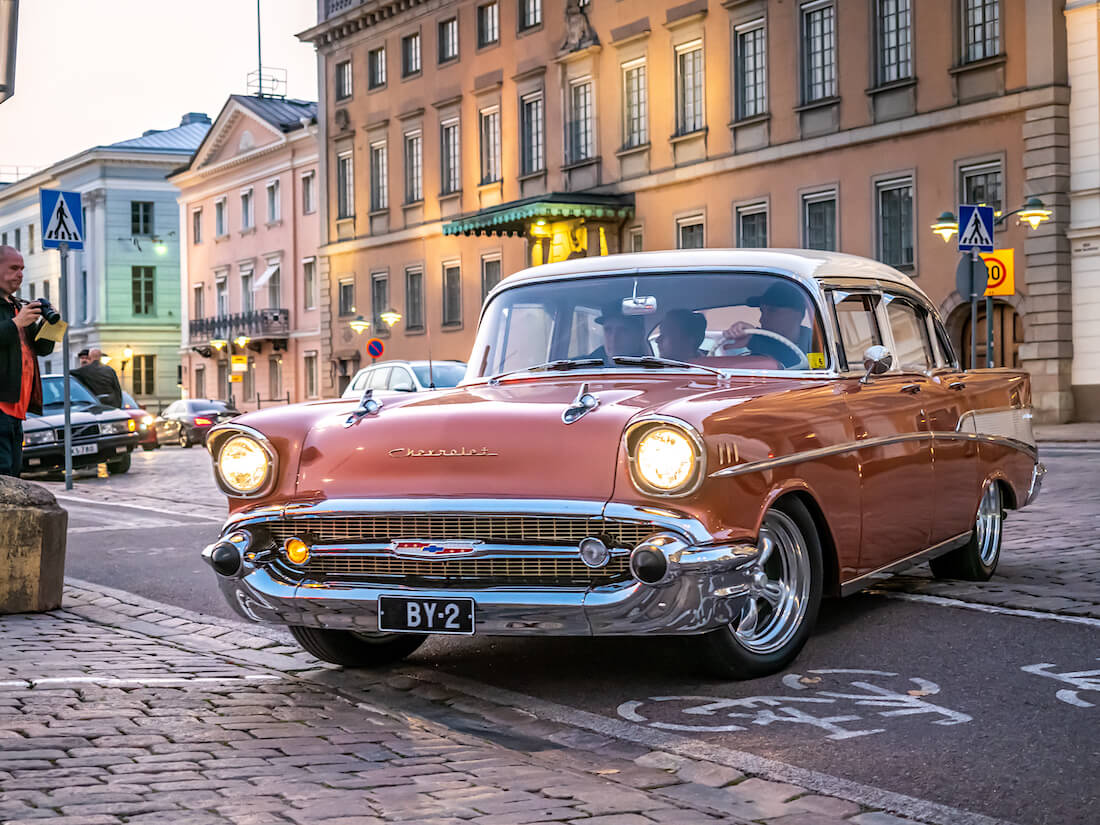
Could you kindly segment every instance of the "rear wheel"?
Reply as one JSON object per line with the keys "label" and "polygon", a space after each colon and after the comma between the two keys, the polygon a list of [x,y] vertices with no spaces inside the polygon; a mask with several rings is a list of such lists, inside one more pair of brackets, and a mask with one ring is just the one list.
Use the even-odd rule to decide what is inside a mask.
{"label": "rear wheel", "polygon": [[389,634],[381,633],[371,634],[352,631],[327,629],[290,625],[289,630],[301,646],[308,652],[320,660],[352,668],[373,668],[400,661],[415,651],[428,637],[424,634]]}
{"label": "rear wheel", "polygon": [[987,487],[979,504],[973,532],[967,544],[942,556],[930,560],[929,565],[934,576],[941,579],[957,579],[973,581],[986,581],[991,578],[999,561],[1003,531],[1004,511],[1003,497],[999,481],[993,481]]}
{"label": "rear wheel", "polygon": [[114,460],[106,462],[108,473],[112,475],[117,474],[124,474],[130,470],[132,461],[130,453],[127,453],[123,456]]}
{"label": "rear wheel", "polygon": [[768,675],[782,669],[794,659],[806,642],[815,624],[823,590],[823,568],[821,547],[814,523],[805,505],[793,498],[778,503],[765,515],[758,540],[759,556],[753,568],[749,594],[738,617],[727,626],[704,635],[701,640],[709,669],[722,678],[745,679]]}

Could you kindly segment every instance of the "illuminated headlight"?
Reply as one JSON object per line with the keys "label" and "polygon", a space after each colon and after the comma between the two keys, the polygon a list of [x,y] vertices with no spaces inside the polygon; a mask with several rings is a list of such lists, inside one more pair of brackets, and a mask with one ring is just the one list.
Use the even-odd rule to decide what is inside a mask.
{"label": "illuminated headlight", "polygon": [[24,431],[23,445],[28,446],[39,445],[48,443],[52,443],[56,440],[53,430],[49,429]]}
{"label": "illuminated headlight", "polygon": [[104,435],[110,435],[123,434],[127,433],[132,422],[132,418],[126,420],[101,422],[100,427],[100,433]]}
{"label": "illuminated headlight", "polygon": [[635,484],[644,492],[668,495],[683,494],[689,492],[696,487],[702,472],[702,454],[699,440],[683,428],[674,424],[656,423],[647,423],[636,429],[637,435],[628,438],[628,447],[632,462],[632,472]]}
{"label": "illuminated headlight", "polygon": [[271,468],[271,462],[266,451],[257,440],[246,435],[235,435],[228,439],[219,451],[216,464],[218,473],[224,485],[231,491],[245,495],[253,493],[260,489],[268,479]]}
{"label": "illuminated headlight", "polygon": [[153,424],[153,417],[150,415],[145,415],[141,420],[141,424],[143,428],[149,426]]}

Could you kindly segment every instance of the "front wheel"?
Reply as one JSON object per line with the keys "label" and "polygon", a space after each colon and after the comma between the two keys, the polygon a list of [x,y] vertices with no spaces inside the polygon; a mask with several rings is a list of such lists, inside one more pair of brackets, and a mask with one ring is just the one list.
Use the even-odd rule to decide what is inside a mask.
{"label": "front wheel", "polygon": [[987,487],[979,504],[973,532],[967,544],[942,556],[930,560],[929,565],[934,576],[939,579],[958,579],[970,581],[986,581],[991,578],[999,561],[1004,521],[1003,498],[999,482],[993,481]]}
{"label": "front wheel", "polygon": [[778,672],[793,660],[807,641],[815,623],[823,592],[823,567],[821,546],[814,522],[805,506],[794,498],[777,503],[765,516],[758,540],[759,556],[753,567],[749,594],[738,617],[730,624],[702,636],[701,641],[709,669],[719,677],[737,679],[755,678]]}
{"label": "front wheel", "polygon": [[115,460],[106,462],[108,473],[112,475],[119,474],[123,474],[129,471],[131,467],[131,455],[127,452],[125,455]]}
{"label": "front wheel", "polygon": [[327,629],[290,625],[289,630],[301,646],[308,652],[320,660],[352,668],[373,668],[399,661],[412,654],[428,637],[424,634],[369,634],[352,631]]}

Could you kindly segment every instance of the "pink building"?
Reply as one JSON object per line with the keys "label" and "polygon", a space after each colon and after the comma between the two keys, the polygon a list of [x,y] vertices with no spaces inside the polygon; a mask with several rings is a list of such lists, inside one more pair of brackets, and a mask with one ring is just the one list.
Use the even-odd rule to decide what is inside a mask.
{"label": "pink building", "polygon": [[320,320],[316,254],[319,239],[316,116],[316,103],[278,98],[231,95],[189,165],[168,178],[180,189],[182,296],[181,379],[185,397],[233,399],[240,410],[250,410],[276,403],[298,402],[319,396]]}

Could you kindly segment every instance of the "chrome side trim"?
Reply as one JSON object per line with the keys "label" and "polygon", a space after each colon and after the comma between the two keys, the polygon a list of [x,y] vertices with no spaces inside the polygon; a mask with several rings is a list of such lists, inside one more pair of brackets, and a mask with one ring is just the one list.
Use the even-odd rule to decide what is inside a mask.
{"label": "chrome side trim", "polygon": [[973,531],[967,531],[902,559],[850,580],[841,585],[841,596],[847,596],[864,588],[869,584],[871,579],[881,578],[936,557],[943,555],[966,544],[970,539]]}
{"label": "chrome side trim", "polygon": [[[215,480],[220,490],[231,498],[246,499],[260,498],[267,495],[274,486],[278,476],[279,466],[278,453],[264,434],[249,426],[230,421],[214,426],[207,435],[206,447],[212,458]],[[234,432],[248,436],[257,442],[267,455],[269,462],[269,469],[265,481],[256,491],[249,493],[241,493],[224,484],[218,469],[218,457],[222,445]]]}
{"label": "chrome side trim", "polygon": [[774,458],[755,461],[722,469],[710,474],[710,478],[727,477],[768,470],[792,464],[815,460],[867,448],[881,447],[910,441],[933,440],[968,440],[1008,446],[1023,452],[1033,458],[1037,457],[1037,447],[1014,438],[1000,435],[951,431],[920,431],[858,440],[794,453]]}

